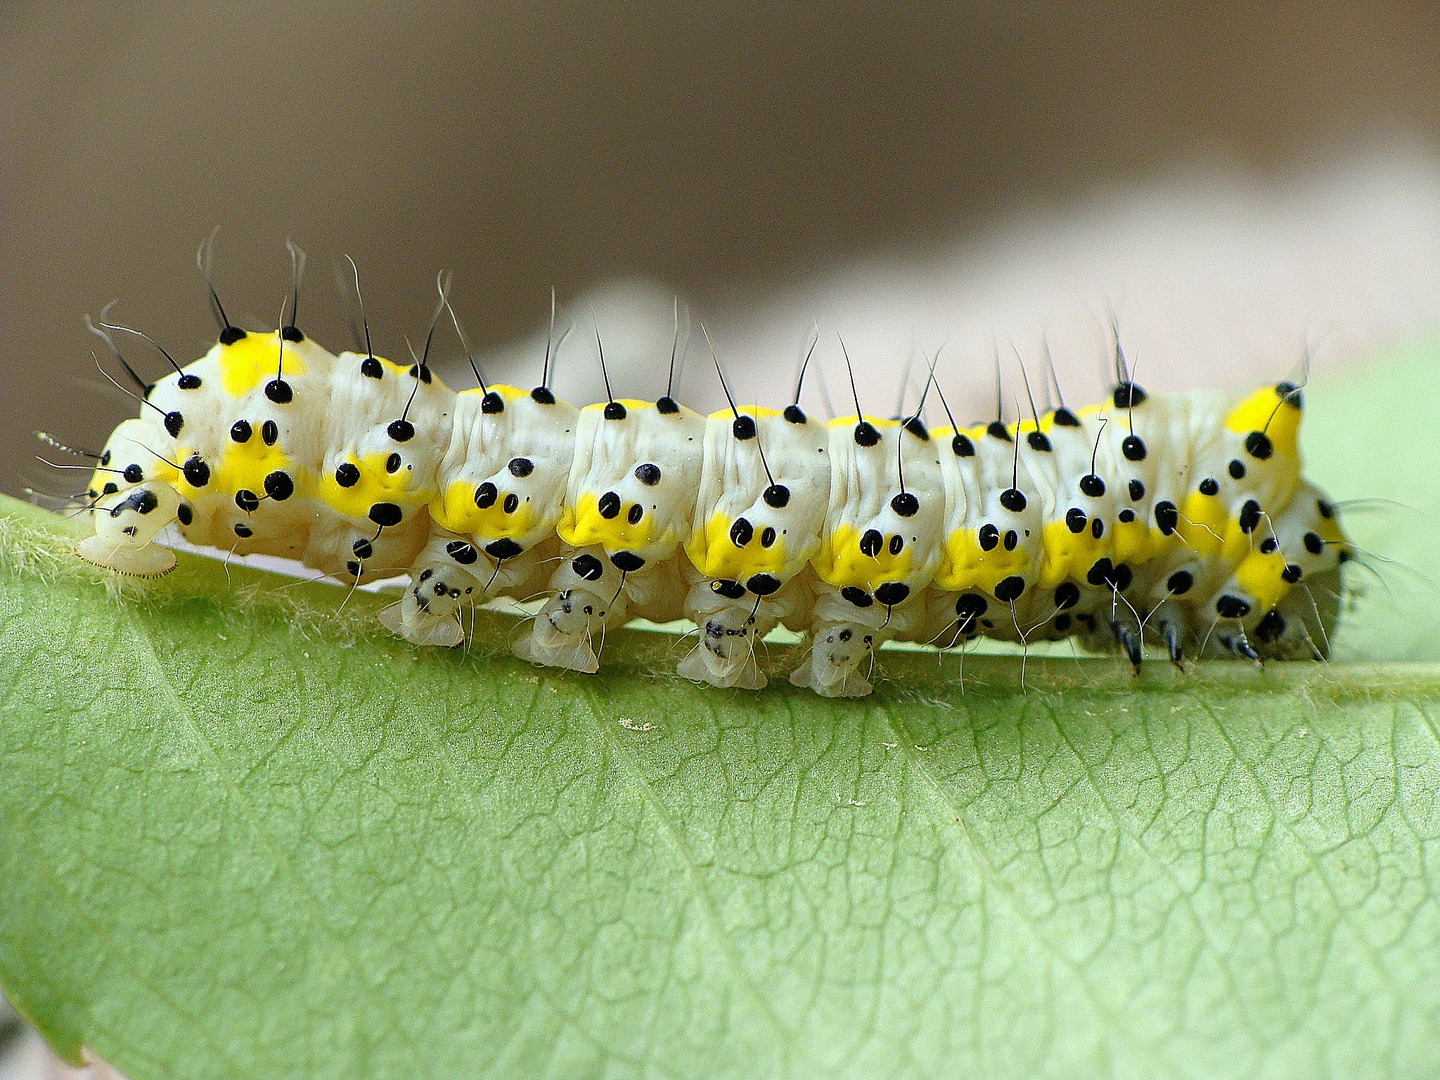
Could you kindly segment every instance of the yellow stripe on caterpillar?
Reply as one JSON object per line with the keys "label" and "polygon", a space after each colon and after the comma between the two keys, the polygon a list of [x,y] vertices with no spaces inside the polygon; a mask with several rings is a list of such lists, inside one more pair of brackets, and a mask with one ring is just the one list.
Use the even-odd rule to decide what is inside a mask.
{"label": "yellow stripe on caterpillar", "polygon": [[1298,454],[1298,431],[1302,413],[1298,398],[1292,388],[1282,383],[1282,387],[1265,387],[1252,393],[1232,409],[1225,417],[1224,425],[1227,430],[1240,434],[1263,433],[1274,451],[1287,456]]}
{"label": "yellow stripe on caterpillar", "polygon": [[561,540],[577,548],[598,545],[609,551],[628,550],[646,547],[657,541],[654,535],[654,515],[643,511],[637,523],[631,523],[629,513],[621,511],[608,515],[601,510],[600,497],[588,491],[581,494],[576,505],[563,510],[555,531]]}
{"label": "yellow stripe on caterpillar", "polygon": [[[1048,522],[1042,530],[1043,552],[1038,582],[1041,586],[1052,587],[1068,579],[1081,580],[1098,559],[1110,555],[1112,546],[1110,531],[1099,538],[1095,537],[1088,523],[1078,532],[1072,531],[1064,520]],[[1125,561],[1117,556],[1114,561]]]}
{"label": "yellow stripe on caterpillar", "polygon": [[[416,479],[411,471],[402,467],[391,473],[387,467],[395,455],[377,452],[358,456],[352,452],[346,455],[340,467],[321,477],[315,494],[326,506],[347,517],[364,518],[375,503],[392,503],[408,510],[423,507],[432,501],[435,493],[427,486],[415,483]],[[341,484],[339,474],[347,465],[355,471],[347,475],[348,484]]]}
{"label": "yellow stripe on caterpillar", "polygon": [[288,375],[304,375],[307,370],[306,364],[293,347],[286,347],[282,353],[280,347],[281,338],[278,332],[265,333],[250,333],[228,345],[221,344],[216,346],[222,386],[226,394],[233,399],[242,397],[254,390],[262,381],[275,378],[278,370]]}
{"label": "yellow stripe on caterpillar", "polygon": [[784,538],[776,535],[768,547],[763,544],[763,531],[752,528],[735,533],[735,520],[717,512],[707,520],[703,527],[695,529],[686,547],[686,552],[693,565],[707,577],[726,580],[745,580],[757,573],[780,574],[786,565],[786,547]]}
{"label": "yellow stripe on caterpillar", "polygon": [[449,486],[444,493],[432,500],[430,506],[431,517],[443,528],[451,532],[473,535],[483,543],[503,538],[518,539],[526,537],[535,527],[537,515],[529,497],[521,498],[515,493],[498,492],[486,501],[485,507],[478,505],[476,488],[467,483],[457,481]]}
{"label": "yellow stripe on caterpillar", "polygon": [[1238,584],[1255,598],[1264,609],[1273,608],[1289,591],[1291,586],[1283,577],[1288,562],[1282,552],[1276,551],[1264,554],[1257,551],[1245,556],[1234,573]]}
{"label": "yellow stripe on caterpillar", "polygon": [[866,554],[862,547],[863,534],[847,523],[839,525],[828,537],[823,539],[819,550],[810,562],[820,579],[839,588],[854,587],[872,593],[883,583],[904,581],[911,571],[914,553],[909,545],[904,545],[898,553],[892,552],[888,537],[882,539],[877,552],[873,555]]}
{"label": "yellow stripe on caterpillar", "polygon": [[977,530],[953,530],[946,539],[941,566],[933,581],[937,587],[947,591],[961,592],[978,589],[991,593],[1002,580],[1023,573],[1029,564],[1029,554],[1023,546],[1007,551],[1002,543],[986,551],[980,544]]}

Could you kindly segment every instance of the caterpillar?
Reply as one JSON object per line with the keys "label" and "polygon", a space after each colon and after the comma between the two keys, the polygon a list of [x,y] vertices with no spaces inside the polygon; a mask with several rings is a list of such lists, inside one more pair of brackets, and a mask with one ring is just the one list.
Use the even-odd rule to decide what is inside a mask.
{"label": "caterpillar", "polygon": [[[1338,609],[1341,565],[1353,555],[1333,504],[1300,474],[1301,387],[1279,382],[1232,401],[1216,390],[1152,396],[1134,382],[1115,334],[1116,383],[1105,402],[1074,411],[1061,404],[1016,420],[958,425],[931,371],[919,408],[905,417],[853,415],[822,421],[800,407],[803,365],[789,404],[697,414],[674,399],[672,383],[657,401],[614,398],[600,352],[607,399],[577,409],[551,392],[552,349],[534,389],[487,383],[471,357],[476,387],[454,393],[431,370],[426,357],[444,311],[465,343],[442,282],[424,353],[405,366],[374,355],[363,310],[364,349],[331,354],[295,326],[304,254],[290,244],[293,293],[275,331],[249,331],[230,323],[210,278],[208,241],[197,258],[221,332],[204,356],[150,384],[127,362],[115,334],[145,335],[106,320],[91,325],[134,383],[141,412],[116,427],[99,455],[82,506],[95,528],[76,548],[81,558],[123,574],[153,577],[173,568],[176,556],[155,539],[172,522],[192,544],[288,557],[345,583],[408,574],[401,599],[378,612],[381,624],[416,645],[453,646],[465,641],[465,613],[496,597],[546,597],[513,652],[536,664],[594,673],[604,632],[635,618],[691,621],[700,640],[677,666],[681,676],[722,687],[763,688],[756,644],[778,625],[807,635],[792,683],[829,697],[870,694],[874,650],[891,639],[956,647],[981,637],[1021,643],[1072,638],[1087,649],[1122,654],[1138,672],[1149,643],[1179,667],[1189,657],[1325,658]],[[932,389],[947,421],[931,429],[920,414]]]}

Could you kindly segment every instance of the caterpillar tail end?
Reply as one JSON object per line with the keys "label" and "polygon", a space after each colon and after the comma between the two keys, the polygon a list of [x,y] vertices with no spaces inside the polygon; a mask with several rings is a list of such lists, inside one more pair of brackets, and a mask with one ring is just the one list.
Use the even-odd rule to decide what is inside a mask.
{"label": "caterpillar tail end", "polygon": [[175,568],[176,558],[173,552],[153,542],[166,525],[176,519],[181,497],[170,485],[162,483],[145,483],[102,496],[93,506],[91,515],[95,528],[95,534],[82,540],[75,549],[78,557],[121,574],[146,578],[162,576]]}
{"label": "caterpillar tail end", "polygon": [[81,558],[91,563],[121,574],[145,578],[160,577],[172,571],[176,565],[176,555],[171,551],[154,543],[138,548],[114,545],[97,534],[81,540],[74,552]]}

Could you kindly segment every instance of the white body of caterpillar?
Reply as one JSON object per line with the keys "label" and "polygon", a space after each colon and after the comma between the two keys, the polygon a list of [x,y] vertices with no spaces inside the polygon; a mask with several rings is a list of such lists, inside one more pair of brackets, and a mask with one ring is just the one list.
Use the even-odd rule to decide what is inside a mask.
{"label": "white body of caterpillar", "polygon": [[1284,383],[1235,402],[1211,392],[1156,397],[1123,380],[1104,406],[958,429],[860,416],[820,423],[800,410],[731,409],[705,418],[672,401],[607,401],[577,410],[549,392],[494,385],[454,394],[422,362],[405,368],[366,354],[331,354],[294,329],[251,334],[229,325],[207,355],[153,385],[139,417],[123,422],[110,437],[88,492],[96,533],[78,545],[83,558],[125,573],[152,576],[169,570],[175,556],[151,541],[172,521],[191,543],[286,556],[345,581],[409,573],[404,597],[379,615],[385,626],[418,644],[455,645],[463,641],[466,609],[496,596],[550,595],[514,652],[536,663],[594,672],[603,631],[637,617],[695,622],[701,642],[679,665],[681,675],[722,686],[763,687],[754,645],[777,624],[809,634],[809,647],[790,681],[831,697],[866,695],[873,650],[890,638],[952,646],[980,636],[1023,642],[1077,636],[1087,648],[1124,652],[1138,668],[1146,640],[1158,641],[1177,664],[1183,656],[1322,657],[1336,612],[1340,565],[1351,555],[1334,510],[1300,475],[1298,390]]}

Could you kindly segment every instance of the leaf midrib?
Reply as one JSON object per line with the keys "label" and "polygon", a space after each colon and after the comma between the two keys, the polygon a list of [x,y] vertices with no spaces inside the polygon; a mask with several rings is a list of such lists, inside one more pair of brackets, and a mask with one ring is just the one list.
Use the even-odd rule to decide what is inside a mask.
{"label": "leaf midrib", "polygon": [[686,881],[693,893],[693,898],[737,983],[755,1003],[760,1014],[780,1037],[780,1045],[786,1057],[787,1071],[794,1038],[792,1031],[780,1018],[773,1005],[745,964],[732,938],[724,929],[707,888],[701,879],[698,863],[668,809],[645,778],[631,755],[600,720],[594,690],[587,686],[585,690],[586,714],[591,724],[634,787],[649,812],[655,817],[667,842],[683,867]]}
{"label": "leaf midrib", "polygon": [[890,730],[894,732],[909,769],[913,769],[923,779],[934,800],[947,807],[951,813],[940,817],[952,817],[960,836],[967,846],[972,861],[980,870],[988,890],[1003,900],[1012,917],[1049,956],[1068,970],[1082,987],[1092,1006],[1109,1027],[1110,1034],[1144,1050],[1152,1062],[1163,1063],[1168,1076],[1179,1077],[1183,1075],[1167,1054],[1159,1048],[1134,1037],[1132,1028],[1122,1023],[1095,988],[1080,966],[1053,943],[1033,922],[999,872],[971,832],[963,807],[956,802],[917,751],[918,744],[892,710],[883,707],[878,709]]}

